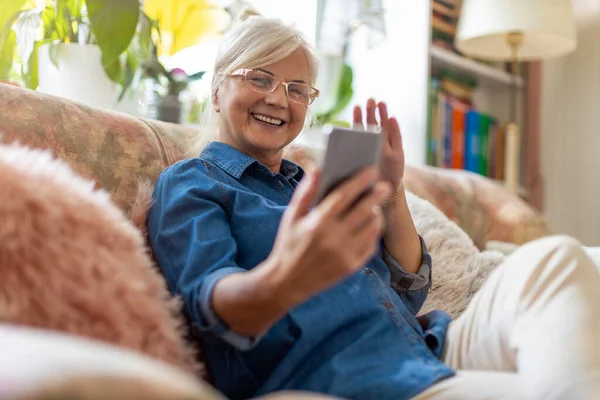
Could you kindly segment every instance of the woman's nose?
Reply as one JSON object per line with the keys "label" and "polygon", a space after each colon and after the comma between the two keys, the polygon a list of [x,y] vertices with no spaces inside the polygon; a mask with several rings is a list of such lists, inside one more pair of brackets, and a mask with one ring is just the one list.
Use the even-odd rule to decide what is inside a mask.
{"label": "woman's nose", "polygon": [[288,103],[287,95],[285,86],[280,83],[272,92],[268,93],[265,98],[265,102],[270,105],[282,107],[287,107]]}

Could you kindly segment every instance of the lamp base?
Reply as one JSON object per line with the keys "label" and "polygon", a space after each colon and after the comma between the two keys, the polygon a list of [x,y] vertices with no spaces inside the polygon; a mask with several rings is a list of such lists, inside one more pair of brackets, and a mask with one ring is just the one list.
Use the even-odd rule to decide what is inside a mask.
{"label": "lamp base", "polygon": [[520,151],[519,128],[516,123],[512,122],[506,126],[506,141],[505,164],[505,185],[508,191],[514,194],[517,194],[519,186],[520,156]]}

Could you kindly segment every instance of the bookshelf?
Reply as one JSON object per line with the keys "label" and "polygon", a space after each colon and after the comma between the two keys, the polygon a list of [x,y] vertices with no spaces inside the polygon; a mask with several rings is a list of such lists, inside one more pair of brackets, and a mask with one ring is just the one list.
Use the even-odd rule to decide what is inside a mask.
{"label": "bookshelf", "polygon": [[[439,37],[433,37],[433,9],[445,10],[453,0],[442,0],[446,7],[440,7],[437,0],[413,1],[384,0],[386,35],[385,40],[374,46],[370,45],[370,33],[368,29],[359,29],[355,31],[350,42],[347,62],[352,66],[354,73],[352,104],[364,105],[368,98],[386,101],[390,114],[397,117],[403,133],[403,143],[407,165],[432,165],[428,157],[430,121],[431,77],[445,69],[471,76],[478,82],[472,91],[472,100],[479,110],[494,116],[501,121],[508,121],[510,117],[510,97],[512,77],[501,64],[496,66],[467,58],[453,51],[451,40],[443,44]],[[522,127],[523,137],[528,127],[524,123],[526,100],[530,90],[528,68],[523,67],[524,76],[518,79],[520,107],[516,122]],[[341,118],[348,120],[352,118],[352,107],[347,107]],[[453,34],[456,28],[449,24],[443,26],[446,31]],[[451,11],[456,18],[459,11]],[[524,153],[527,146],[522,146]]]}
{"label": "bookshelf", "polygon": [[[452,51],[433,45],[430,46],[431,67],[433,72],[435,72],[442,68],[450,68],[459,72],[475,76],[479,81],[488,86],[504,86],[512,84],[513,78],[509,73],[482,63],[462,56]],[[517,77],[517,87],[521,88],[525,85],[522,77]]]}
{"label": "bookshelf", "polygon": [[[517,112],[516,121],[522,128],[525,114],[524,108],[527,86],[525,76],[515,77],[505,69],[505,64],[479,61],[464,56],[455,50],[453,42],[461,7],[461,0],[430,0],[429,77],[427,108],[427,136],[426,163],[437,167],[468,170],[489,178],[503,185],[505,160],[505,125],[510,119],[510,98],[512,87],[517,86]],[[527,198],[527,190],[521,185],[517,194]]]}

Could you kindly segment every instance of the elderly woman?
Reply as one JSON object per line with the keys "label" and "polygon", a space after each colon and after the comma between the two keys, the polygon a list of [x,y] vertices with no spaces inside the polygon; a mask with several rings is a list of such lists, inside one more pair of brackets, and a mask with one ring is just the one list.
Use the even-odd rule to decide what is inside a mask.
{"label": "elderly woman", "polygon": [[[317,75],[317,59],[300,33],[278,21],[247,13],[240,24],[228,34],[217,57],[212,85],[212,101],[218,126],[218,136],[195,157],[166,168],[158,180],[147,226],[153,251],[173,294],[181,296],[216,387],[231,399],[245,399],[282,390],[310,391],[353,399],[377,400],[426,399],[556,398],[584,399],[600,395],[600,349],[594,344],[600,333],[600,276],[574,239],[552,237],[523,247],[493,274],[461,317],[451,322],[448,315],[439,311],[416,317],[432,283],[431,258],[411,219],[403,189],[404,158],[398,121],[388,116],[385,104],[368,101],[365,110],[354,109],[354,124],[380,124],[384,138],[382,167],[360,172],[333,191],[317,207],[311,207],[319,180],[319,171],[306,172],[282,156],[285,148],[301,133],[310,105],[320,92],[314,86]],[[366,196],[360,195],[373,184],[375,189]]]}

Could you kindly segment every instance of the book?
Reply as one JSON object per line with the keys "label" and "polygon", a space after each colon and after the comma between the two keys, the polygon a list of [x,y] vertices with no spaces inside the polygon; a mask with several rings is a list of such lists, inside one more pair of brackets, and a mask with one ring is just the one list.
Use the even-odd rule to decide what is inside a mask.
{"label": "book", "polygon": [[429,87],[427,117],[427,164],[434,165],[437,163],[437,155],[438,151],[437,144],[438,143],[437,136],[438,128],[433,126],[435,118],[433,114],[435,112],[437,105],[437,95],[440,83],[436,77],[432,77],[429,83]]}
{"label": "book", "polygon": [[433,1],[432,7],[433,11],[433,12],[450,17],[451,18],[458,19],[459,15],[459,11],[455,6],[439,1]]}
{"label": "book", "polygon": [[479,133],[478,131],[479,138],[478,142],[479,146],[478,163],[476,172],[484,176],[488,176],[488,167],[490,156],[490,130],[493,128],[494,120],[491,116],[480,112],[479,127]]}
{"label": "book", "polygon": [[465,135],[465,124],[466,114],[468,111],[468,107],[460,103],[454,103],[452,113],[452,124],[451,141],[452,145],[451,156],[451,167],[455,169],[464,169],[465,161],[465,146],[466,142]]}
{"label": "book", "polygon": [[437,30],[445,34],[449,35],[453,37],[456,33],[456,25],[445,21],[440,18],[433,16],[432,21],[432,27]]}
{"label": "book", "polygon": [[481,148],[479,141],[480,112],[471,109],[466,115],[465,138],[465,170],[478,173],[479,159],[479,152]]}
{"label": "book", "polygon": [[427,128],[427,161],[429,165],[445,168],[462,169],[495,179],[503,180],[504,176],[504,165],[505,147],[504,126],[493,116],[478,110],[474,104],[465,101],[444,90],[439,80],[433,77],[430,86]]}

